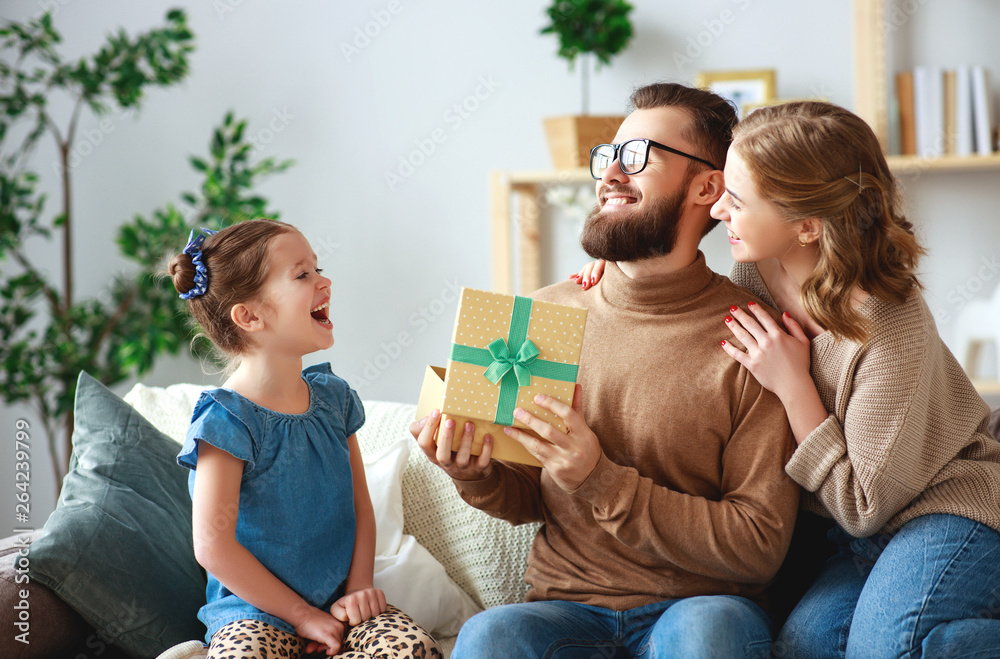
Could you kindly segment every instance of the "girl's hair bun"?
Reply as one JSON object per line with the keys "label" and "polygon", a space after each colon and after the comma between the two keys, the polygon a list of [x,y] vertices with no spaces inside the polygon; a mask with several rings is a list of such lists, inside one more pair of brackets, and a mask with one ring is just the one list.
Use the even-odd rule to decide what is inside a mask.
{"label": "girl's hair bun", "polygon": [[168,265],[168,272],[172,279],[173,285],[178,293],[185,293],[189,291],[193,288],[196,269],[191,255],[182,252],[174,256],[170,261]]}

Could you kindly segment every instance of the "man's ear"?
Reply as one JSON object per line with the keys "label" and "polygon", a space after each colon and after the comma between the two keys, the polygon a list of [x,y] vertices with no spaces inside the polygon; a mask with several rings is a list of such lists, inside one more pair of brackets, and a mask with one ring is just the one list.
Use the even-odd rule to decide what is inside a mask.
{"label": "man's ear", "polygon": [[694,205],[706,205],[711,206],[722,196],[725,191],[724,173],[720,170],[712,170],[696,175],[692,181],[691,193]]}
{"label": "man's ear", "polygon": [[[234,324],[239,328],[249,333],[259,331],[264,327],[263,319],[257,314],[256,309],[252,309],[247,303],[238,303],[233,306],[230,313],[231,318]],[[260,305],[256,305],[258,309]]]}

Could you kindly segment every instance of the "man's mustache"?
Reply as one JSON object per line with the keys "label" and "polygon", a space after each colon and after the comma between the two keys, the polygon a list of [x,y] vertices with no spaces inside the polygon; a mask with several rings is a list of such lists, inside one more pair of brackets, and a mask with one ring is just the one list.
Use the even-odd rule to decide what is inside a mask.
{"label": "man's mustache", "polygon": [[641,192],[634,188],[622,185],[609,185],[601,188],[599,195],[599,199],[602,204],[606,201],[608,195],[614,193],[622,194],[639,199],[641,198]]}

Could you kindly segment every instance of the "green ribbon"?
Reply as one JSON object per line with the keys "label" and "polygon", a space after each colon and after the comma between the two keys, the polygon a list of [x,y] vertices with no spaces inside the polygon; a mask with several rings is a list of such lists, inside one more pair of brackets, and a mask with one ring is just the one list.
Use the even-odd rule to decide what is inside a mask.
{"label": "green ribbon", "polygon": [[482,375],[495,384],[499,383],[500,393],[494,421],[502,425],[512,425],[519,387],[530,385],[532,376],[568,382],[575,382],[578,370],[576,365],[536,359],[540,353],[534,343],[526,338],[531,315],[532,299],[515,295],[509,332],[506,340],[502,337],[492,340],[486,349],[454,343],[451,347],[450,357],[452,361],[487,367]]}
{"label": "green ribbon", "polygon": [[531,381],[530,363],[537,358],[540,352],[532,341],[526,340],[520,348],[516,356],[511,357],[507,344],[503,338],[498,338],[488,345],[488,349],[494,360],[484,373],[485,377],[495,384],[501,381],[503,376],[513,369],[519,386],[529,386]]}

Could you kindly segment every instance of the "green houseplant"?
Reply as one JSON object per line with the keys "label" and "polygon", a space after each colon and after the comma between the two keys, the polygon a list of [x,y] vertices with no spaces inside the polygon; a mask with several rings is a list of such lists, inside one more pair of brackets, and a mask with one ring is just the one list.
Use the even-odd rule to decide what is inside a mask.
{"label": "green houseplant", "polygon": [[623,0],[554,0],[546,11],[550,24],[540,30],[540,34],[555,34],[559,41],[558,55],[568,61],[571,71],[575,64],[577,57],[581,57],[581,114],[546,119],[545,124],[553,159],[557,168],[586,166],[591,146],[612,140],[622,120],[621,116],[589,116],[590,95],[589,80],[591,68],[610,64],[611,58],[623,51],[632,37],[633,31],[629,16],[633,6]]}
{"label": "green houseplant", "polygon": [[[204,226],[216,229],[244,217],[275,214],[267,209],[267,200],[251,192],[260,177],[284,170],[290,163],[267,159],[252,163],[253,147],[244,136],[247,123],[227,114],[212,136],[208,158],[191,157],[190,163],[205,179],[197,192],[181,194],[181,203],[153,211],[149,218],[138,215],[120,227],[117,242],[122,254],[134,264],[128,273],[108,272],[109,285],[100,295],[79,301],[74,295],[73,231],[77,222],[72,203],[72,173],[87,163],[80,158],[78,121],[86,109],[109,123],[111,113],[137,110],[148,88],[173,86],[186,76],[193,39],[182,10],[170,10],[164,26],[133,37],[122,31],[109,35],[98,53],[67,63],[55,49],[61,40],[48,13],[23,23],[9,22],[0,27],[0,268],[0,376],[5,404],[29,403],[41,420],[58,487],[69,461],[73,423],[72,412],[77,376],[84,369],[107,386],[148,371],[159,354],[176,353],[189,344],[191,332],[169,279],[160,276],[165,255],[182,247],[191,227]],[[52,167],[61,199],[57,212],[47,212],[45,195],[37,190],[41,175],[28,167],[41,138],[54,138],[60,159]],[[61,286],[32,257],[31,243],[49,240],[61,237]],[[68,121],[60,126],[52,107],[54,95],[73,105]]]}

